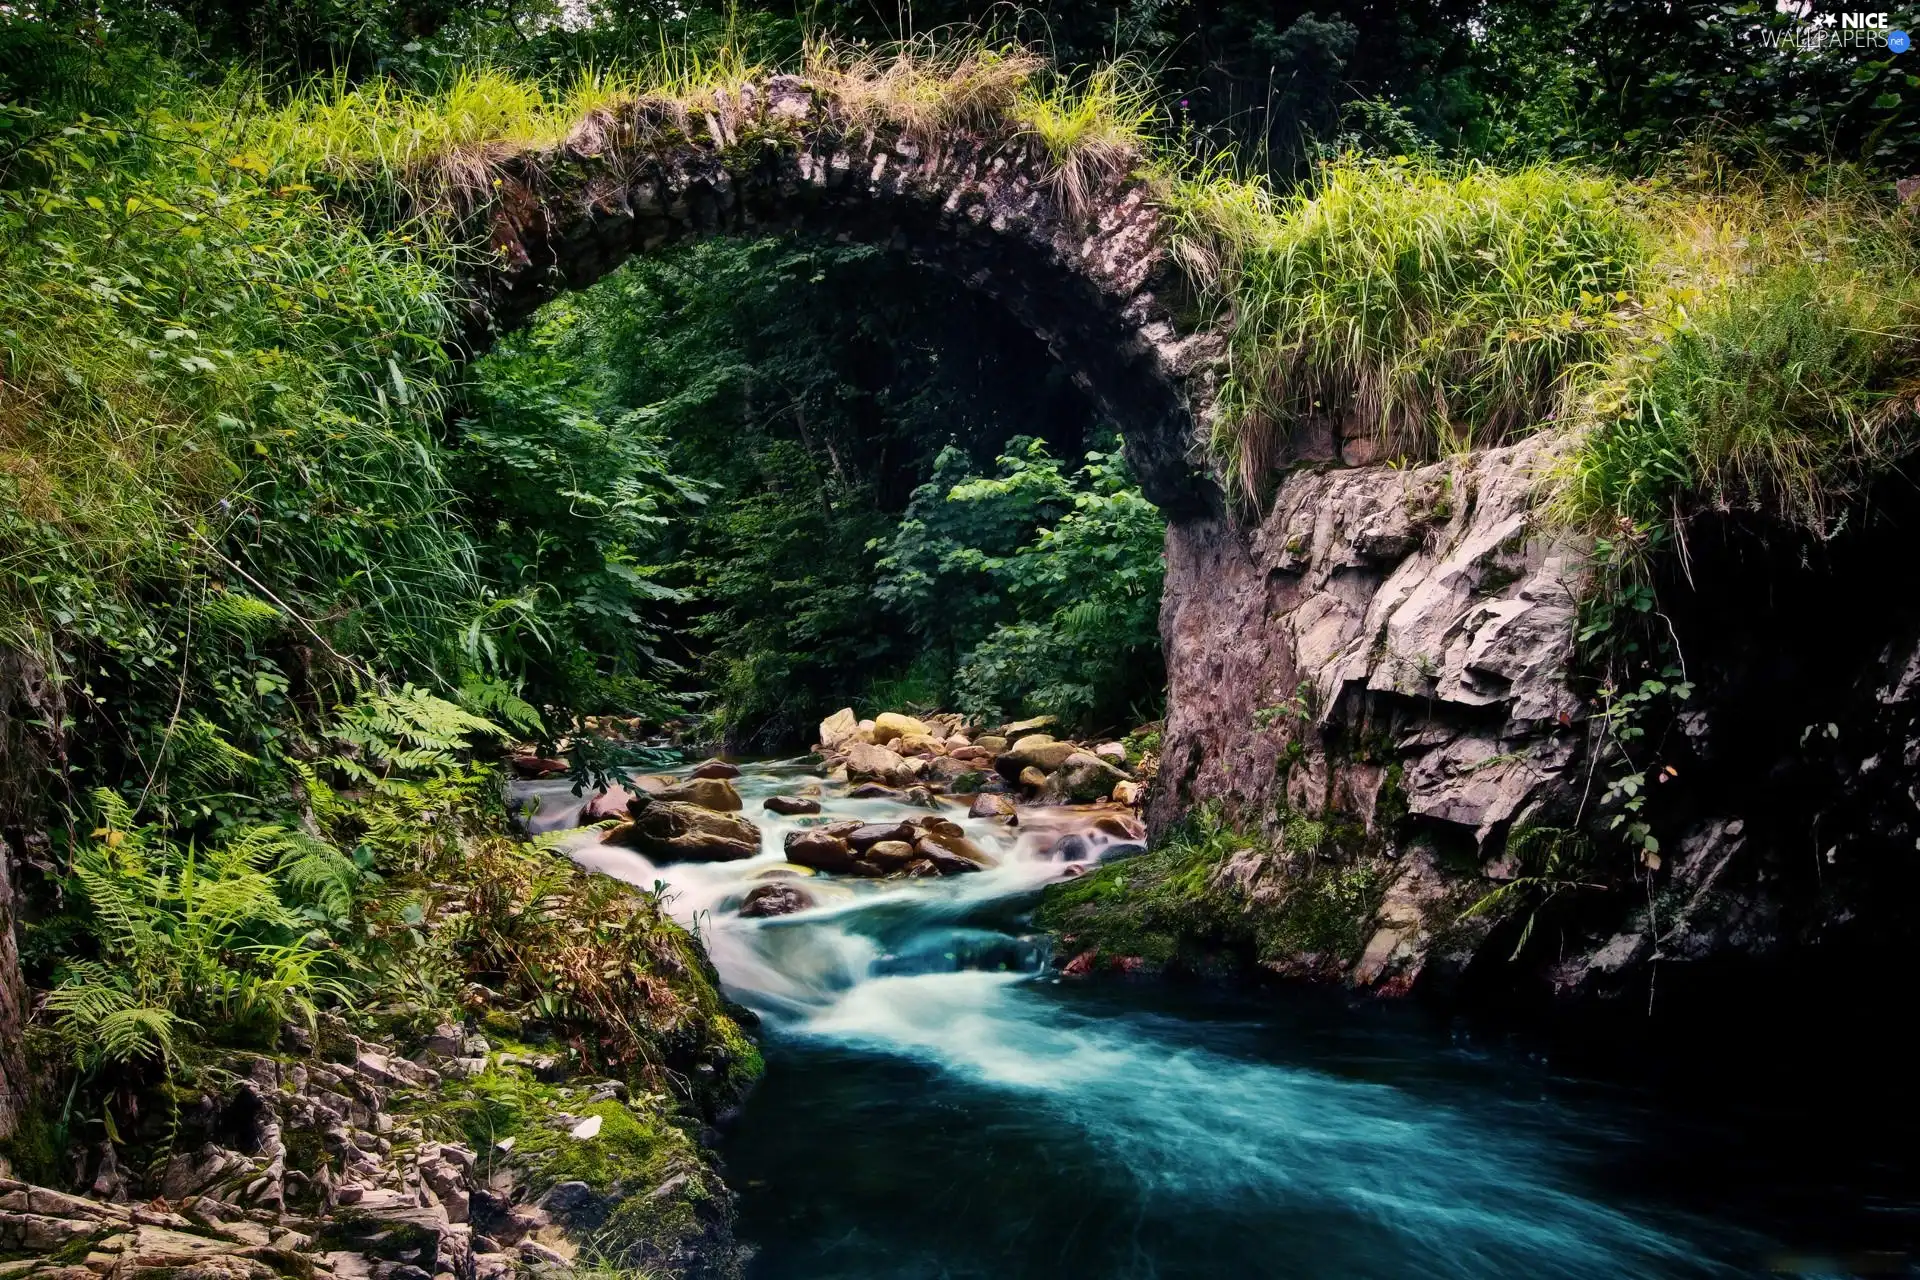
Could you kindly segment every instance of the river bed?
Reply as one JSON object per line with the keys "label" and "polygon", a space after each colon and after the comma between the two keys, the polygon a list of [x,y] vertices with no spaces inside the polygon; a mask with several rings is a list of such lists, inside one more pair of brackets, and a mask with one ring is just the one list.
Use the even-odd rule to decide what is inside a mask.
{"label": "river bed", "polygon": [[[740,862],[655,865],[636,853],[583,838],[569,849],[581,864],[650,888],[664,881],[676,916],[700,933],[732,995],[760,1015],[769,1071],[730,1130],[723,1153],[758,1277],[1671,1277],[1850,1273],[1878,1263],[1906,1275],[1900,1259],[1864,1251],[1909,1241],[1917,1215],[1904,1172],[1888,1174],[1842,1140],[1828,1146],[1783,1115],[1745,1113],[1683,1118],[1643,1090],[1562,1073],[1540,1053],[1436,1023],[1419,1010],[1310,991],[1246,997],[1153,984],[1060,980],[1024,920],[1042,886],[1079,868],[1050,852],[1065,813],[1023,809],[1024,834],[943,808],[1001,863],[979,874],[920,881],[806,879],[819,905],[791,916],[744,920],[733,911],[746,890],[780,865],[783,838],[801,824],[839,818],[879,821],[926,815],[893,799],[849,799],[824,786],[822,818],[784,818],[762,811],[761,800],[816,782],[802,761],[751,765],[735,783],[764,835],[761,856]],[[571,823],[564,783],[521,788],[546,795],[537,826]],[[1124,856],[1097,836],[1075,852]]]}

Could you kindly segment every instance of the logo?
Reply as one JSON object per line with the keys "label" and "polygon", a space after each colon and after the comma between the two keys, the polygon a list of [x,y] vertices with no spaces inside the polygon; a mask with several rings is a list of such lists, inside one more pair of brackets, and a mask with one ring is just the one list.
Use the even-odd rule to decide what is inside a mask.
{"label": "logo", "polygon": [[1794,26],[1759,32],[1759,40],[1765,47],[1800,51],[1841,50],[1858,51],[1869,56],[1883,52],[1899,55],[1908,51],[1912,43],[1909,31],[1894,27],[1892,14],[1884,12],[1834,12],[1814,13],[1811,0],[1777,0],[1776,10],[1793,20]]}

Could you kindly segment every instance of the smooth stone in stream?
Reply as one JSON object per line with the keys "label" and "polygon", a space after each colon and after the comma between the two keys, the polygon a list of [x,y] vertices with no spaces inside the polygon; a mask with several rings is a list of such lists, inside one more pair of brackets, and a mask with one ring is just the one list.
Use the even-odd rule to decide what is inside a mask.
{"label": "smooth stone in stream", "polygon": [[872,845],[863,852],[863,860],[870,863],[884,872],[891,873],[902,869],[916,856],[915,845],[899,839],[886,839]]}
{"label": "smooth stone in stream", "polygon": [[821,722],[819,728],[819,743],[825,751],[833,752],[860,738],[860,725],[851,708],[843,708]]}
{"label": "smooth stone in stream", "polygon": [[927,776],[940,781],[953,782],[969,774],[976,774],[980,771],[977,765],[969,761],[945,756],[933,758],[928,767]]}
{"label": "smooth stone in stream", "polygon": [[964,860],[971,864],[969,870],[995,865],[997,860],[968,838],[963,828],[950,820],[938,816],[920,821],[921,840],[941,849],[947,854]]}
{"label": "smooth stone in stream", "polygon": [[788,816],[817,814],[822,811],[819,801],[807,798],[775,795],[766,798],[762,808],[774,813]]}
{"label": "smooth stone in stream", "polygon": [[814,905],[811,895],[798,884],[791,881],[778,881],[758,885],[750,890],[739,909],[739,915],[745,918],[767,918],[790,914],[807,909]]}
{"label": "smooth stone in stream", "polygon": [[587,825],[611,819],[627,818],[634,793],[617,784],[611,785],[588,800],[581,813],[581,825]]}
{"label": "smooth stone in stream", "polygon": [[975,738],[973,742],[974,747],[985,752],[990,756],[1006,750],[1009,745],[1009,740],[1005,737],[998,735],[983,735]]}
{"label": "smooth stone in stream", "polygon": [[848,779],[852,781],[876,781],[894,785],[902,785],[913,778],[914,772],[902,756],[886,747],[857,742],[846,746],[844,763]]}
{"label": "smooth stone in stream", "polygon": [[815,828],[790,833],[785,839],[784,850],[787,860],[808,868],[830,872],[847,872],[855,869],[854,851],[844,838],[829,828]]}
{"label": "smooth stone in stream", "polygon": [[746,819],[693,804],[657,798],[636,814],[631,821],[608,831],[602,841],[635,849],[654,860],[731,861],[755,857],[760,851],[760,829]]}
{"label": "smooth stone in stream", "polygon": [[997,758],[996,765],[1003,774],[1013,776],[1026,767],[1034,767],[1046,772],[1053,772],[1080,750],[1074,743],[1057,741],[1044,734],[1033,734],[1016,740],[1008,750]]}
{"label": "smooth stone in stream", "polygon": [[1138,804],[1142,789],[1138,782],[1127,780],[1116,783],[1110,797],[1114,802],[1131,807]]}
{"label": "smooth stone in stream", "polygon": [[855,850],[864,851],[881,842],[890,840],[910,843],[915,837],[914,827],[906,822],[900,822],[862,824],[846,836],[847,841]]}
{"label": "smooth stone in stream", "polygon": [[924,834],[915,844],[914,850],[942,875],[962,874],[980,871],[986,865],[943,847]]}
{"label": "smooth stone in stream", "polygon": [[1014,802],[1004,794],[987,793],[983,792],[975,797],[969,809],[969,816],[973,818],[986,819],[1003,819],[1010,823],[1017,821],[1017,811]]}
{"label": "smooth stone in stream", "polygon": [[893,744],[895,749],[903,755],[912,755],[921,754],[937,756],[944,752],[944,739],[926,734],[907,734]]}
{"label": "smooth stone in stream", "polygon": [[1010,739],[1016,739],[1025,734],[1054,725],[1057,718],[1048,714],[1028,719],[1005,724],[1000,728],[999,733]]}
{"label": "smooth stone in stream", "polygon": [[901,800],[903,795],[899,790],[881,784],[868,782],[854,787],[847,793],[850,799],[867,799],[871,798]]}
{"label": "smooth stone in stream", "polygon": [[736,765],[717,759],[706,760],[692,770],[691,777],[699,779],[730,779],[739,777],[741,772]]}
{"label": "smooth stone in stream", "polygon": [[729,781],[723,779],[695,777],[679,785],[657,793],[657,799],[668,801],[683,802],[720,812],[737,812],[743,809],[743,802],[737,791]]}
{"label": "smooth stone in stream", "polygon": [[528,779],[541,779],[564,775],[568,772],[569,766],[567,760],[529,755],[519,755],[510,758],[509,765],[513,772],[520,777]]}
{"label": "smooth stone in stream", "polygon": [[1128,780],[1123,772],[1090,752],[1076,751],[1067,757],[1053,774],[1049,790],[1052,795],[1069,803],[1082,804],[1107,798],[1118,783]]}
{"label": "smooth stone in stream", "polygon": [[1018,776],[1018,784],[1022,787],[1034,792],[1038,792],[1044,789],[1048,782],[1048,775],[1039,768],[1029,765],[1021,769]]}

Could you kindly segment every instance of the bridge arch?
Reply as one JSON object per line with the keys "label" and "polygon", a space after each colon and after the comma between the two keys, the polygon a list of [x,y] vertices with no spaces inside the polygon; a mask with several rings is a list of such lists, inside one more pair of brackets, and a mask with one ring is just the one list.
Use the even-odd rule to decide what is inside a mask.
{"label": "bridge arch", "polygon": [[523,322],[551,296],[592,283],[633,255],[697,236],[792,231],[889,247],[994,299],[1038,335],[1123,435],[1127,456],[1148,497],[1176,520],[1219,511],[1218,489],[1195,463],[1195,428],[1211,408],[1221,342],[1209,331],[1185,331],[1174,312],[1179,286],[1167,252],[1167,228],[1150,182],[1118,164],[1084,166],[1069,183],[1036,140],[1010,121],[918,131],[853,110],[830,88],[796,76],[768,76],[698,101],[644,98],[591,112],[557,146],[489,149],[446,192],[457,210],[480,220],[490,251],[475,268],[470,331],[476,347]]}

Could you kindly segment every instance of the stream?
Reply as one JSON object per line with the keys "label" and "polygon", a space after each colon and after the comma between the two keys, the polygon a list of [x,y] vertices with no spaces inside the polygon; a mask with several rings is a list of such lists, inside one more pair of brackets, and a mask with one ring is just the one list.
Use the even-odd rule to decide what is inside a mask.
{"label": "stream", "polygon": [[[664,864],[585,837],[568,850],[580,864],[649,888],[664,880],[677,918],[699,931],[732,995],[759,1013],[768,1068],[722,1149],[758,1277],[1668,1277],[1855,1273],[1874,1237],[1909,1242],[1917,1213],[1910,1187],[1888,1195],[1867,1154],[1843,1152],[1844,1174],[1821,1167],[1823,1135],[1782,1114],[1683,1115],[1635,1087],[1566,1074],[1539,1053],[1477,1038],[1416,1009],[1309,991],[1251,997],[1145,982],[1063,981],[1048,972],[1046,944],[1023,924],[1040,886],[1073,871],[1047,851],[1072,812],[1023,808],[1020,834],[944,807],[1001,864],[978,874],[910,882],[808,877],[817,905],[791,916],[746,920],[733,912],[744,892],[777,866],[787,832],[826,819],[889,820],[926,814],[895,801],[821,795],[825,819],[774,816],[760,802],[817,780],[802,762],[750,764],[735,783],[764,836],[761,856],[741,862]],[[571,826],[579,804],[562,781],[516,788],[541,799],[537,827]],[[1094,856],[1126,855],[1094,834]],[[1807,1250],[1847,1251],[1845,1263]]]}

